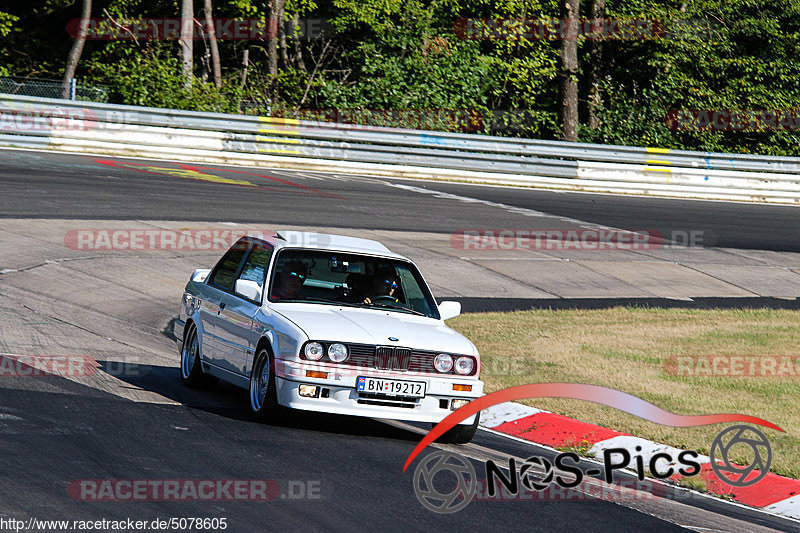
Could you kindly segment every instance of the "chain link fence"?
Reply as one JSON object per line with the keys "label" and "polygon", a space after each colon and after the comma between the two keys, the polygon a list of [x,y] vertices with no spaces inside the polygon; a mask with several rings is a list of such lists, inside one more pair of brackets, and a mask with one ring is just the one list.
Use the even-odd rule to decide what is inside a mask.
{"label": "chain link fence", "polygon": [[[63,80],[36,78],[27,78],[11,76],[1,76],[0,81],[0,93],[51,98],[61,98],[63,90]],[[70,87],[70,95],[69,99],[96,102],[108,102],[109,88],[105,86],[86,86],[74,81]]]}
{"label": "chain link fence", "polygon": [[249,115],[262,115],[269,116],[271,113],[271,103],[269,99],[262,100],[249,98],[245,98],[240,101],[240,110],[242,114]]}

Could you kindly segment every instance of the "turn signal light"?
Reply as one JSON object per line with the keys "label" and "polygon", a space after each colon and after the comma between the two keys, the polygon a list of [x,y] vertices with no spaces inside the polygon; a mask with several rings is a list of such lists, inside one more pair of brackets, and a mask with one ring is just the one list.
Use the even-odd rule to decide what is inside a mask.
{"label": "turn signal light", "polygon": [[307,370],[306,373],[306,377],[325,379],[327,378],[327,372],[317,371]]}
{"label": "turn signal light", "polygon": [[453,384],[453,390],[456,391],[471,392],[472,388],[472,385],[457,384]]}

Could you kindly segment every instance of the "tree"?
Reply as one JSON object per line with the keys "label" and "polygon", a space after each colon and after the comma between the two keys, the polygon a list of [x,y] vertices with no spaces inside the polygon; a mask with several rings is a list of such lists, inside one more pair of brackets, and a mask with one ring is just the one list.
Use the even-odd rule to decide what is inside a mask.
{"label": "tree", "polygon": [[92,0],[83,0],[79,32],[70,50],[68,57],[63,80],[62,94],[62,98],[70,98],[70,87],[76,71],[77,65],[81,56],[85,42],[89,20],[91,16]]}
{"label": "tree", "polygon": [[205,0],[204,8],[206,25],[208,30],[208,35],[210,43],[213,76],[215,84],[218,88],[222,86],[222,80],[220,60],[218,45],[212,13],[212,0]]}
{"label": "tree", "polygon": [[[593,129],[597,129],[601,123],[598,114],[602,106],[600,87],[601,65],[602,59],[603,43],[602,38],[595,37],[589,42],[589,54],[588,77],[587,81],[588,89],[587,102],[588,100],[588,126]],[[605,15],[605,0],[592,0],[590,6],[590,18],[593,19],[593,24],[600,24],[601,29],[603,27],[600,21]]]}
{"label": "tree", "polygon": [[561,113],[562,139],[566,141],[577,141],[578,119],[578,89],[577,85],[578,65],[578,19],[580,7],[580,0],[564,0],[563,23],[566,27],[562,36],[561,47],[561,55],[562,69],[560,74],[561,78]]}
{"label": "tree", "polygon": [[298,67],[302,72],[307,73],[307,69],[303,58],[302,49],[299,36],[297,34],[297,29],[299,25],[299,12],[295,11],[293,15],[291,29],[292,27],[292,38],[294,46],[295,56],[295,60]]}
{"label": "tree", "polygon": [[181,5],[181,26],[179,43],[182,54],[182,73],[184,80],[184,86],[187,90],[191,88],[193,79],[193,31],[194,17],[193,0],[182,0]]}
{"label": "tree", "polygon": [[19,20],[19,17],[10,14],[5,12],[0,11],[0,37],[4,37],[8,35],[11,31],[14,23]]}
{"label": "tree", "polygon": [[278,51],[279,33],[282,32],[284,13],[284,9],[286,0],[272,0],[268,1],[269,15],[268,35],[269,39],[268,46],[268,69],[273,91],[275,90],[278,73]]}

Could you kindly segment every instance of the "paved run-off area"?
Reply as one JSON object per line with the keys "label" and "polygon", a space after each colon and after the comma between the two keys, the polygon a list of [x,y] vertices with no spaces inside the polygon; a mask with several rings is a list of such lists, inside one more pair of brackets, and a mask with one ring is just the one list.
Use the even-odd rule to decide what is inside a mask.
{"label": "paved run-off area", "polygon": [[[149,234],[190,234],[187,230],[218,229],[217,235],[246,230],[281,230],[281,226],[201,222],[27,219],[0,219],[0,312],[3,322],[0,352],[26,354],[87,354],[101,360],[173,365],[175,348],[170,331],[183,288],[193,268],[211,268],[224,251],[224,239],[205,249],[212,241],[195,233],[179,250],[162,249],[142,250],[121,249],[132,241],[146,248],[150,246]],[[579,297],[585,299],[652,298],[683,300],[700,297],[722,297],[734,302],[764,296],[792,299],[800,294],[800,253],[671,247],[669,257],[659,257],[659,251],[645,252],[608,251],[600,252],[519,251],[498,253],[454,249],[449,234],[294,226],[299,229],[338,233],[376,239],[416,261],[438,299],[449,298],[463,300],[468,307],[492,307],[504,299],[516,307]],[[138,392],[127,384],[116,393],[152,400],[153,392]],[[108,251],[102,232],[107,232],[120,249]],[[140,335],[141,327],[163,335]],[[101,372],[91,379],[114,380]],[[92,344],[86,346],[86,332],[92,334]],[[97,384],[107,389],[111,383]]]}
{"label": "paved run-off area", "polygon": [[[634,298],[659,298],[685,300],[696,298],[743,298],[766,297],[789,299],[800,297],[800,253],[668,245],[649,250],[560,250],[557,242],[548,250],[504,250],[485,239],[470,241],[449,234],[384,230],[373,230],[236,223],[175,221],[22,219],[0,219],[0,272],[9,280],[15,277],[6,275],[51,263],[79,260],[119,269],[122,265],[147,262],[156,272],[171,273],[169,266],[162,270],[161,265],[178,264],[188,267],[210,267],[222,255],[227,232],[262,231],[289,229],[343,234],[379,240],[394,251],[406,255],[418,264],[437,298],[547,299]],[[214,234],[196,232],[217,229]]]}

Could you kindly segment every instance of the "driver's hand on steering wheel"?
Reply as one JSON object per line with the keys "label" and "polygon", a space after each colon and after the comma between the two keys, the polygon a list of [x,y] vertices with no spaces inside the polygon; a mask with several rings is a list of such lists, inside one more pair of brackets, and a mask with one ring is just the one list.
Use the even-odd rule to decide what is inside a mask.
{"label": "driver's hand on steering wheel", "polygon": [[365,298],[363,304],[378,305],[379,303],[392,304],[400,304],[400,300],[390,295],[378,295],[371,297]]}

